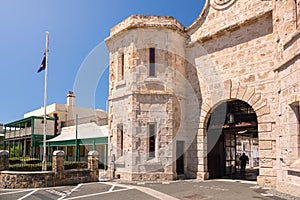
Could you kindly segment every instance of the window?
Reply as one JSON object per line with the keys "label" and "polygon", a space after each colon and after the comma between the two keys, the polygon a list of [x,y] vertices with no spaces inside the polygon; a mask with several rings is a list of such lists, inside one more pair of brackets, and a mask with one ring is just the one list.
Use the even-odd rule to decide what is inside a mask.
{"label": "window", "polygon": [[298,155],[300,158],[300,108],[299,101],[293,103],[292,102],[291,107],[294,112],[296,118],[297,128],[297,132],[294,134],[296,134],[298,139],[297,143],[298,149]]}
{"label": "window", "polygon": [[155,48],[150,48],[149,51],[149,62],[150,60],[149,65],[149,76],[153,76],[154,78],[155,74]]}
{"label": "window", "polygon": [[148,128],[149,134],[149,142],[148,140],[149,146],[149,158],[155,158],[155,138],[156,140],[155,133],[155,124],[149,124]]}
{"label": "window", "polygon": [[294,5],[295,15],[296,29],[299,28],[300,24],[300,0],[294,0]]}
{"label": "window", "polygon": [[118,149],[119,153],[118,154],[119,156],[123,156],[124,146],[124,137],[123,124],[118,124],[117,127],[117,134],[118,142],[117,140],[118,145]]}
{"label": "window", "polygon": [[124,56],[125,58],[124,54],[124,52],[119,58],[118,67],[119,65],[118,70],[118,79],[119,81],[124,79]]}

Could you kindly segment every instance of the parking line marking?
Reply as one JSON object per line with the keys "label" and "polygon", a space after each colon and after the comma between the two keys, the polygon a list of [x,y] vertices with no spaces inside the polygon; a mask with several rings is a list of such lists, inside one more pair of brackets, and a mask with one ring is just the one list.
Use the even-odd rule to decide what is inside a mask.
{"label": "parking line marking", "polygon": [[18,199],[18,200],[22,200],[28,197],[34,193],[38,191],[38,189],[37,189],[33,190],[33,191]]}
{"label": "parking line marking", "polygon": [[71,190],[68,194],[70,194],[77,190],[78,188],[82,186],[82,184],[78,184],[76,187]]}
{"label": "parking line marking", "polygon": [[22,191],[19,190],[17,191],[10,192],[2,193],[1,192],[0,197],[1,195],[14,194],[16,193],[29,192],[33,190],[20,190]]}
{"label": "parking line marking", "polygon": [[137,186],[133,188],[136,189],[142,192],[158,199],[163,200],[180,200],[174,197],[158,191],[153,189],[144,187],[140,187]]}
{"label": "parking line marking", "polygon": [[85,198],[89,197],[94,196],[105,194],[119,192],[129,190],[133,188],[125,188],[127,189],[122,189],[109,192],[109,191],[98,193],[91,194],[87,195],[85,195],[74,197],[68,198],[64,200],[70,200],[74,199]]}
{"label": "parking line marking", "polygon": [[112,186],[109,190],[108,192],[112,192],[116,185],[112,185]]}
{"label": "parking line marking", "polygon": [[73,193],[75,191],[80,187],[83,185],[81,184],[79,184],[69,192],[58,199],[58,200],[62,200]]}

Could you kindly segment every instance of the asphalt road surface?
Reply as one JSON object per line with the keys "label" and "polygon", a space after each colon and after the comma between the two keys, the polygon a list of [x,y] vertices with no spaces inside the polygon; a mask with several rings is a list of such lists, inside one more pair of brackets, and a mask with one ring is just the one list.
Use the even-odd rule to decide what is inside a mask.
{"label": "asphalt road surface", "polygon": [[138,183],[104,182],[81,184],[70,186],[66,186],[49,188],[6,190],[0,190],[0,200],[24,200],[62,200],[81,199],[94,200],[98,199],[113,200],[135,200],[139,199],[146,200],[154,200],[158,199],[165,200],[203,200],[207,199],[220,200],[245,200],[249,199],[272,200],[288,199],[283,196],[279,197],[272,194],[271,190],[267,188],[263,188],[259,187],[252,182],[217,180],[205,181],[205,182],[194,180],[183,180],[179,181],[145,183],[142,182]]}

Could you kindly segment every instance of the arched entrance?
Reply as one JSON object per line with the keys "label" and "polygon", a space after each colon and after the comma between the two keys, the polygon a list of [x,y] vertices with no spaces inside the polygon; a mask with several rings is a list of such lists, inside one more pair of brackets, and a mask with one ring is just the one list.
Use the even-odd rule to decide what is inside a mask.
{"label": "arched entrance", "polygon": [[[207,135],[208,165],[209,177],[212,178],[240,178],[252,179],[256,180],[256,175],[258,175],[258,134],[257,117],[255,112],[249,104],[243,101],[234,99],[236,100],[229,100],[218,105],[211,113],[207,121]],[[247,164],[246,173],[240,173],[240,163],[239,159],[243,152],[249,157],[249,163]]]}

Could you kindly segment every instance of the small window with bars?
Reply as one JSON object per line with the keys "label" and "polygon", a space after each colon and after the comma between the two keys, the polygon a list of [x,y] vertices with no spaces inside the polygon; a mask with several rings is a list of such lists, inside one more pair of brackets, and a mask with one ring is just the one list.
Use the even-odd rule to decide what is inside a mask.
{"label": "small window with bars", "polygon": [[124,57],[125,59],[124,53],[119,57],[118,66],[118,81],[124,80]]}
{"label": "small window with bars", "polygon": [[119,155],[122,156],[123,156],[124,148],[124,137],[123,124],[118,124],[117,127],[117,139],[118,145],[117,145],[119,149]]}
{"label": "small window with bars", "polygon": [[156,76],[155,63],[155,48],[150,48],[149,51],[149,75],[150,77],[154,77]]}
{"label": "small window with bars", "polygon": [[294,7],[295,17],[296,29],[298,29],[300,25],[300,0],[294,0]]}
{"label": "small window with bars", "polygon": [[148,137],[149,142],[148,140],[149,147],[148,152],[149,150],[148,154],[149,152],[149,158],[155,158],[155,150],[156,146],[155,141],[156,140],[155,127],[156,127],[155,124],[149,124],[148,126],[149,138]]}

